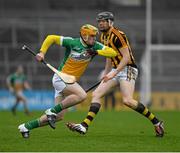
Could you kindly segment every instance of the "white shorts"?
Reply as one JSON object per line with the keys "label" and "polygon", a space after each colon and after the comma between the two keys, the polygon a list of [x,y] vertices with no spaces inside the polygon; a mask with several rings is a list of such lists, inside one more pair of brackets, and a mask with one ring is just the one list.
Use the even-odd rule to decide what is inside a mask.
{"label": "white shorts", "polygon": [[62,96],[61,93],[66,87],[67,86],[57,74],[55,73],[52,79],[52,83],[55,90],[55,95],[54,96],[55,98],[59,96]]}
{"label": "white shorts", "polygon": [[[138,74],[138,69],[131,66],[126,66],[123,70],[118,73],[113,79],[113,80],[117,80],[115,81],[120,82],[121,80],[125,80],[131,82],[131,81],[134,82],[136,81]],[[115,71],[114,67],[111,71]]]}

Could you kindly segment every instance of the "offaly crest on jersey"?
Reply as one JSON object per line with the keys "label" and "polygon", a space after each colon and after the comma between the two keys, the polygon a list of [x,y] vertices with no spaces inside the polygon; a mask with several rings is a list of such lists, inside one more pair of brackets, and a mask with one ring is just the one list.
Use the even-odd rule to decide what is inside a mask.
{"label": "offaly crest on jersey", "polygon": [[69,57],[75,59],[73,60],[82,61],[90,61],[92,57],[92,56],[88,54],[86,50],[84,50],[80,53],[75,51],[71,51],[70,55],[69,56]]}

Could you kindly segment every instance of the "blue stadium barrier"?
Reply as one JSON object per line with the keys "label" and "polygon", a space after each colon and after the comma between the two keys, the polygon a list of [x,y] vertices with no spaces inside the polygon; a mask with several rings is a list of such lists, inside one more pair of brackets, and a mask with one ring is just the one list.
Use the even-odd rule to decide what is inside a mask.
{"label": "blue stadium barrier", "polygon": [[[32,91],[25,91],[24,94],[26,96],[27,100],[27,104],[29,109],[32,110],[44,110],[50,107],[54,106],[54,92],[50,90],[34,90]],[[11,108],[15,102],[15,98],[12,93],[11,93],[7,90],[0,90],[0,110],[10,110]],[[23,110],[23,105],[21,102],[18,107],[18,110]]]}

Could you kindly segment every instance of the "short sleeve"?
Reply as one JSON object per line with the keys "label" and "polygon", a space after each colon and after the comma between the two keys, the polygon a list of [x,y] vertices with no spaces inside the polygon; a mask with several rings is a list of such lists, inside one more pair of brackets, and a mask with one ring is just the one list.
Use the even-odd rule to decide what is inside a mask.
{"label": "short sleeve", "polygon": [[64,47],[70,47],[72,43],[73,39],[72,37],[65,37],[61,36],[60,39],[60,44]]}

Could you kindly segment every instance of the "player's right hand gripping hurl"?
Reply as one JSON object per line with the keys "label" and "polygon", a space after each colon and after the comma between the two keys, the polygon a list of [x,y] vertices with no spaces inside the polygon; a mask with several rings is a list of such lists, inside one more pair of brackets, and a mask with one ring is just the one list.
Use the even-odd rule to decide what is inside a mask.
{"label": "player's right hand gripping hurl", "polygon": [[36,60],[40,62],[43,60],[44,60],[44,53],[42,52],[38,53],[36,56]]}

